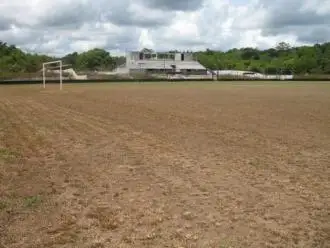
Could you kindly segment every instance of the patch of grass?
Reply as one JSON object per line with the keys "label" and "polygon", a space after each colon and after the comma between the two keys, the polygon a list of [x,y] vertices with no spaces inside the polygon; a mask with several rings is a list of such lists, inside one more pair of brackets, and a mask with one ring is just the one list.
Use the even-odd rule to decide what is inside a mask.
{"label": "patch of grass", "polygon": [[265,167],[265,165],[263,161],[262,161],[258,158],[252,158],[248,163],[249,165],[254,167],[258,169],[266,168]]}
{"label": "patch of grass", "polygon": [[28,208],[30,208],[38,206],[41,202],[42,200],[40,196],[38,195],[34,196],[26,197],[24,200],[24,206]]}
{"label": "patch of grass", "polygon": [[234,245],[230,243],[233,243],[228,241],[226,242],[220,242],[223,243],[219,245],[219,248],[234,248]]}
{"label": "patch of grass", "polygon": [[2,200],[0,200],[0,211],[1,211],[7,208],[8,207],[8,203]]}
{"label": "patch of grass", "polygon": [[104,244],[100,242],[95,242],[97,243],[94,243],[89,247],[94,248],[102,248],[106,246]]}
{"label": "patch of grass", "polygon": [[18,159],[20,156],[20,154],[14,151],[12,151],[6,148],[0,148],[0,160],[2,160],[8,162]]}
{"label": "patch of grass", "polygon": [[55,160],[58,161],[64,161],[66,157],[62,154],[60,153],[56,153],[55,156]]}
{"label": "patch of grass", "polygon": [[123,225],[122,220],[119,219],[117,211],[109,208],[99,208],[99,207],[95,209],[91,209],[90,211],[87,215],[88,218],[94,219],[98,221],[98,225],[102,228],[106,230],[114,230],[118,228],[122,223]]}

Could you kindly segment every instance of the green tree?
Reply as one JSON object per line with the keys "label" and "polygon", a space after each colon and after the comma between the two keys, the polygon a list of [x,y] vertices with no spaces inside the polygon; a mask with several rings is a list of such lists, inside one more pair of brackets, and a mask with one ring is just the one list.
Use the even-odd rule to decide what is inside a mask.
{"label": "green tree", "polygon": [[288,43],[284,42],[280,42],[276,45],[275,49],[278,51],[287,51],[291,49],[291,45]]}
{"label": "green tree", "polygon": [[112,58],[108,52],[102,49],[101,49],[96,48],[80,54],[77,57],[76,63],[78,68],[84,70],[92,70],[109,69],[113,69],[115,62]]}

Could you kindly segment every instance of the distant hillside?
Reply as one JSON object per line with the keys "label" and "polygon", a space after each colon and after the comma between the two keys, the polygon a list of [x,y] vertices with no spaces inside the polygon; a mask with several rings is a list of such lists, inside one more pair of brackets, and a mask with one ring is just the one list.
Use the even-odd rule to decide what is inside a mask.
{"label": "distant hillside", "polygon": [[330,43],[318,44],[312,46],[292,47],[288,44],[283,42],[278,44],[275,48],[264,50],[260,50],[253,48],[232,49],[226,52],[208,50],[206,51],[196,53],[197,57],[201,64],[211,69],[225,69],[246,70],[270,74],[282,73],[286,74],[291,73],[298,75],[307,74],[330,74]]}
{"label": "distant hillside", "polygon": [[[330,74],[330,43],[318,44],[312,46],[292,47],[288,44],[283,42],[278,44],[275,48],[264,50],[253,48],[232,49],[226,52],[209,50],[196,52],[195,55],[201,64],[210,69],[224,69],[247,70],[269,74],[277,74],[277,73],[302,75],[307,74]],[[26,53],[12,45],[0,41],[0,77],[9,73],[29,73],[36,72],[42,68],[42,63],[48,61],[56,59],[61,59],[67,64],[71,64],[74,69],[83,71],[106,70],[110,70],[125,62],[125,58],[112,56],[105,50],[96,48],[82,53],[73,52],[61,58],[57,58],[36,54]]]}
{"label": "distant hillside", "polygon": [[92,71],[97,70],[110,70],[123,63],[124,63],[125,59],[124,57],[116,57],[112,56],[106,51],[102,49],[93,49],[79,54],[75,52],[67,55],[61,58],[50,57],[45,55],[26,53],[21,50],[13,45],[9,45],[6,43],[0,41],[0,78],[8,77],[8,75],[17,74],[34,73],[38,71],[42,68],[42,63],[58,59],[62,59],[65,64],[71,64],[75,69],[80,70]]}

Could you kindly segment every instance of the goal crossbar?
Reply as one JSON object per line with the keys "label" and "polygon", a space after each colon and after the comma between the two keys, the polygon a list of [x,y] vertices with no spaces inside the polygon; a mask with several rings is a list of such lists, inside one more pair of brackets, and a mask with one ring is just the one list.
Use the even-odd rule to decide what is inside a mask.
{"label": "goal crossbar", "polygon": [[60,65],[56,67],[59,68],[60,74],[60,90],[62,90],[62,72],[63,64],[61,60],[57,60],[59,61],[55,61],[47,62],[43,63],[43,70],[42,68],[43,74],[43,88],[47,87],[46,86],[46,66],[52,64],[58,64]]}

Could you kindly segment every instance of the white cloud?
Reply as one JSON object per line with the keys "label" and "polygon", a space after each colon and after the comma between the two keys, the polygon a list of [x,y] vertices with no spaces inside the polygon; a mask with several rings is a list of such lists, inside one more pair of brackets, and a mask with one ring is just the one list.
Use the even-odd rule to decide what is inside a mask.
{"label": "white cloud", "polygon": [[139,39],[139,44],[138,49],[141,50],[144,48],[156,49],[155,48],[155,46],[151,36],[150,35],[148,29],[143,29],[141,32]]}
{"label": "white cloud", "polygon": [[148,46],[157,50],[179,49],[183,50],[212,49],[218,49],[225,50],[236,47],[255,47],[264,48],[271,47],[282,40],[295,45],[330,41],[330,0],[279,0],[275,1],[263,0],[195,0],[190,1],[182,0],[122,0],[118,1],[98,0],[31,0],[26,2],[19,0],[0,0],[0,36],[2,41],[20,46],[25,49],[57,55],[75,51],[79,52],[96,47],[104,48],[117,53]]}
{"label": "white cloud", "polygon": [[321,15],[328,15],[330,11],[330,0],[307,0],[305,1],[304,1],[302,6],[301,9],[303,11],[307,11],[312,10],[316,12],[316,14]]}

